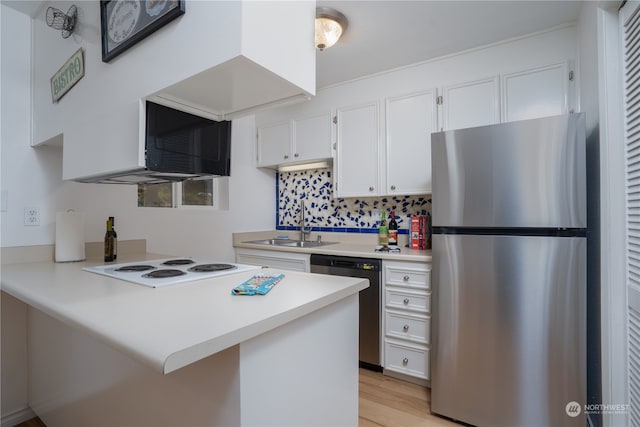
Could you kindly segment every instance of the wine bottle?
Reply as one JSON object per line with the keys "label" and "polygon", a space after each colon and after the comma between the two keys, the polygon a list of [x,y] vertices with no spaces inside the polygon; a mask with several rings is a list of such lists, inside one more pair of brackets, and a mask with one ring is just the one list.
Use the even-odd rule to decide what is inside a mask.
{"label": "wine bottle", "polygon": [[115,222],[114,217],[109,217],[110,222],[111,220],[111,225],[113,240],[113,261],[117,260],[118,244],[117,237],[117,233],[115,229]]}
{"label": "wine bottle", "polygon": [[397,246],[398,244],[398,227],[397,223],[395,219],[395,212],[391,210],[390,220],[388,226],[388,245],[391,246]]}
{"label": "wine bottle", "polygon": [[114,245],[112,229],[111,221],[108,219],[106,222],[106,226],[107,230],[105,235],[104,246],[104,262],[110,262],[114,261]]}
{"label": "wine bottle", "polygon": [[381,219],[378,231],[379,243],[379,245],[383,246],[387,246],[388,244],[388,229],[386,219],[385,217],[386,215],[385,211],[381,211]]}

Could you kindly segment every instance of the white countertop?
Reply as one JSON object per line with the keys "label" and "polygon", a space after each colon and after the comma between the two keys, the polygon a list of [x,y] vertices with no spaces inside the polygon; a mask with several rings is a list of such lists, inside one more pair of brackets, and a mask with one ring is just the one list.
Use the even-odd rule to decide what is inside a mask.
{"label": "white countertop", "polygon": [[[367,281],[362,279],[320,275],[272,269],[260,270],[264,273],[284,273],[286,277],[265,296],[231,296],[231,289],[258,272],[253,271],[159,288],[151,288],[81,270],[82,267],[104,264],[99,262],[86,261],[70,263],[38,262],[2,265],[1,280],[2,290],[45,313],[68,324],[82,329],[162,373],[168,373],[271,330],[360,291],[368,286]],[[163,255],[146,254],[117,261],[128,262],[167,257]]]}
{"label": "white countertop", "polygon": [[[315,240],[318,234],[322,235],[322,240],[328,242],[337,242],[333,244],[306,248],[301,248],[259,244],[246,242],[255,240],[270,239],[280,236],[287,236],[298,240],[300,233],[295,231],[260,231],[256,232],[233,233],[233,247],[265,250],[282,252],[316,254],[343,256],[362,257],[386,260],[421,262],[432,262],[432,250],[413,250],[408,248],[403,244],[399,245],[400,253],[379,252],[375,251],[377,235],[373,234],[329,233],[312,233],[310,240]],[[405,241],[406,236],[402,236]]]}

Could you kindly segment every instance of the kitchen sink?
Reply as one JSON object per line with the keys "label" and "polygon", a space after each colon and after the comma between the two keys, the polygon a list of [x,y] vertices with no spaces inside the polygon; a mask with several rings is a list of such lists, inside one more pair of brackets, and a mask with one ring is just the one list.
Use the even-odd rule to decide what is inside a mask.
{"label": "kitchen sink", "polygon": [[337,243],[337,242],[312,241],[311,241],[296,241],[291,243],[284,245],[286,246],[299,247],[316,247],[325,245],[329,245]]}
{"label": "kitchen sink", "polygon": [[258,240],[243,242],[248,243],[265,245],[274,246],[297,247],[302,248],[317,247],[327,245],[335,244],[338,242],[318,241],[305,241],[289,239],[266,239],[262,240]]}

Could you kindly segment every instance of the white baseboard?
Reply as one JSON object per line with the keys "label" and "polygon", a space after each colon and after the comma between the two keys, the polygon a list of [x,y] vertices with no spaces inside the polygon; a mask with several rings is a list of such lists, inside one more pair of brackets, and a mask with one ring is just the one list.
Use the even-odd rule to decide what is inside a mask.
{"label": "white baseboard", "polygon": [[17,410],[7,414],[2,414],[0,421],[0,427],[13,427],[18,424],[35,417],[37,415],[29,407],[25,407],[25,408]]}
{"label": "white baseboard", "polygon": [[431,388],[431,384],[429,380],[421,379],[423,378],[418,378],[388,369],[383,369],[383,375],[389,376],[398,379],[413,383],[414,384]]}

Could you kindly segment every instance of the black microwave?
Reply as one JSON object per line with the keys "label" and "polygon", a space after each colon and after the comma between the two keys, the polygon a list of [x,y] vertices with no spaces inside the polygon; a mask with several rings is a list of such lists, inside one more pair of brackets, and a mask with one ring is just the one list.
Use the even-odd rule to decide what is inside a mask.
{"label": "black microwave", "polygon": [[146,129],[145,146],[146,168],[151,171],[176,174],[230,176],[231,126],[231,121],[215,121],[151,102],[146,100]]}

